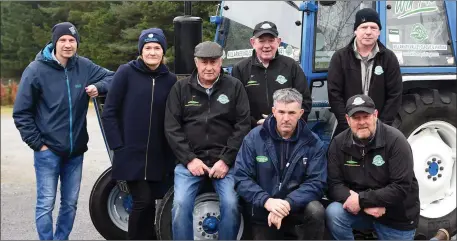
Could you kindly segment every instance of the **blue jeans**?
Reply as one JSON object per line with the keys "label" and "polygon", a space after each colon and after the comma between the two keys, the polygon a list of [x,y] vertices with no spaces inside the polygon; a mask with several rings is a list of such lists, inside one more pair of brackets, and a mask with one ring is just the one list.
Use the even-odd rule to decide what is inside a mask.
{"label": "blue jeans", "polygon": [[364,230],[371,229],[375,230],[379,240],[414,240],[415,233],[415,229],[413,230],[404,231],[391,228],[376,221],[374,217],[366,214],[362,211],[355,215],[351,214],[343,208],[343,204],[337,202],[333,202],[326,208],[326,220],[327,226],[334,239],[339,240],[354,240],[353,229]]}
{"label": "blue jeans", "polygon": [[[172,231],[174,240],[194,240],[193,223],[193,212],[195,199],[201,185],[205,179],[205,176],[193,176],[187,168],[183,164],[178,164],[174,171],[175,175],[174,180],[174,197],[172,211]],[[222,179],[212,179],[212,183],[219,197],[220,203],[220,211],[221,215],[218,227],[218,235],[220,240],[236,240],[240,222],[240,214],[238,208],[238,197],[234,187],[233,167],[231,168],[226,176]]]}
{"label": "blue jeans", "polygon": [[[82,174],[82,169],[83,155],[78,156],[70,159],[66,158],[61,158],[49,150],[34,152],[34,165],[36,174],[37,190],[37,200],[35,217],[37,230],[40,240],[68,240],[75,218]],[[53,233],[53,227],[52,212],[54,208],[57,190],[59,175],[61,184],[60,188],[61,196],[60,208],[57,220],[55,233]]]}

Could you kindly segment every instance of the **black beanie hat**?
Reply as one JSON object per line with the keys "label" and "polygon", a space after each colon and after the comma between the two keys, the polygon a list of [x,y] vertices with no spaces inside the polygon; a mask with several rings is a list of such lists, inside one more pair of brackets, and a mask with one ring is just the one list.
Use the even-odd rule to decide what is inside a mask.
{"label": "black beanie hat", "polygon": [[354,32],[358,27],[360,24],[367,22],[373,22],[377,24],[380,30],[382,29],[381,22],[380,24],[380,19],[378,14],[374,9],[370,8],[365,8],[360,10],[356,13],[354,27]]}
{"label": "black beanie hat", "polygon": [[52,43],[55,49],[56,45],[56,43],[60,37],[64,35],[68,35],[73,36],[76,40],[78,45],[79,43],[79,35],[76,28],[72,23],[68,22],[63,22],[55,25],[52,29]]}

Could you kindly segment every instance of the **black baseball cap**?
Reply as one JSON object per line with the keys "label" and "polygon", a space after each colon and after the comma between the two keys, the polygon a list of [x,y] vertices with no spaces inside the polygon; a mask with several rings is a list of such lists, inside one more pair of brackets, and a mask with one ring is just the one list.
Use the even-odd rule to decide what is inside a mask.
{"label": "black baseball cap", "polygon": [[347,100],[346,107],[346,112],[350,118],[354,113],[359,112],[365,112],[370,114],[374,113],[375,109],[376,109],[375,105],[373,101],[369,96],[360,94],[358,95],[353,96]]}
{"label": "black baseball cap", "polygon": [[278,37],[279,32],[278,34],[277,26],[273,23],[268,21],[265,21],[258,23],[255,27],[253,32],[253,36],[257,38],[264,34],[270,34],[274,36],[274,37]]}

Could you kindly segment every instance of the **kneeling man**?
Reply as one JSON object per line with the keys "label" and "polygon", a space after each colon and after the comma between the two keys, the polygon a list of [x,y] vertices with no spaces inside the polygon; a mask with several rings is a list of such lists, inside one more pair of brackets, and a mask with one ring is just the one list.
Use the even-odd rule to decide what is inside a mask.
{"label": "kneeling man", "polygon": [[304,121],[300,119],[304,111],[301,107],[303,95],[293,88],[279,89],[274,93],[273,98],[272,116],[268,117],[263,124],[253,129],[245,138],[236,159],[235,166],[235,184],[237,193],[244,199],[252,211],[251,216],[253,239],[284,239],[288,236],[294,235],[299,239],[323,239],[324,231],[324,216],[325,210],[319,201],[323,196],[326,187],[327,169],[326,151],[323,144],[317,136],[309,130]]}
{"label": "kneeling man", "polygon": [[380,240],[413,240],[418,222],[420,209],[418,185],[413,168],[413,155],[407,139],[400,131],[381,122],[378,118],[378,112],[372,99],[366,95],[356,95],[348,99],[346,106],[346,119],[350,127],[336,136],[329,147],[328,158],[329,162],[328,169],[329,198],[333,201],[326,209],[326,220],[329,230],[334,238],[338,240],[354,240],[353,229],[369,229],[374,228]]}

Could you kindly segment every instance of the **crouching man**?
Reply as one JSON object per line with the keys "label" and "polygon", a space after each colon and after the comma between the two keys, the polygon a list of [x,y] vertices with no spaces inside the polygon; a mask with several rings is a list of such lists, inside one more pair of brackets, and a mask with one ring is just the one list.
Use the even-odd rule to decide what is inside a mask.
{"label": "crouching man", "polygon": [[408,142],[404,135],[398,130],[385,124],[378,120],[378,112],[372,99],[366,95],[356,95],[348,99],[346,106],[346,119],[350,127],[336,136],[329,147],[328,158],[329,162],[328,169],[329,198],[333,201],[326,209],[326,220],[329,230],[334,238],[338,240],[354,240],[353,229],[361,230],[374,228],[380,240],[413,240],[418,222],[420,209],[418,185],[413,168],[413,155]]}
{"label": "crouching man", "polygon": [[220,201],[220,221],[218,225],[218,234],[220,240],[232,240],[237,238],[240,221],[240,217],[238,209],[238,198],[234,188],[233,164],[244,136],[250,131],[250,115],[247,95],[240,81],[226,74],[221,70],[223,48],[215,42],[202,42],[195,47],[195,62],[197,69],[190,77],[176,82],[168,97],[165,118],[165,134],[172,149],[179,162],[174,171],[174,196],[172,212],[172,231],[174,240],[188,240],[194,238],[193,227],[193,214],[195,198],[205,178],[211,180]]}
{"label": "crouching man", "polygon": [[[273,96],[272,116],[268,117],[263,124],[253,129],[245,138],[236,159],[235,170],[236,191],[246,202],[251,209],[252,234],[254,239],[284,239],[289,236],[294,236],[298,239],[323,239],[325,226],[324,222],[325,210],[319,201],[323,196],[326,187],[327,169],[326,151],[323,144],[317,136],[308,129],[305,122],[300,118],[305,111],[301,108],[303,95],[293,88],[276,90]],[[305,228],[297,228],[298,224]]]}

